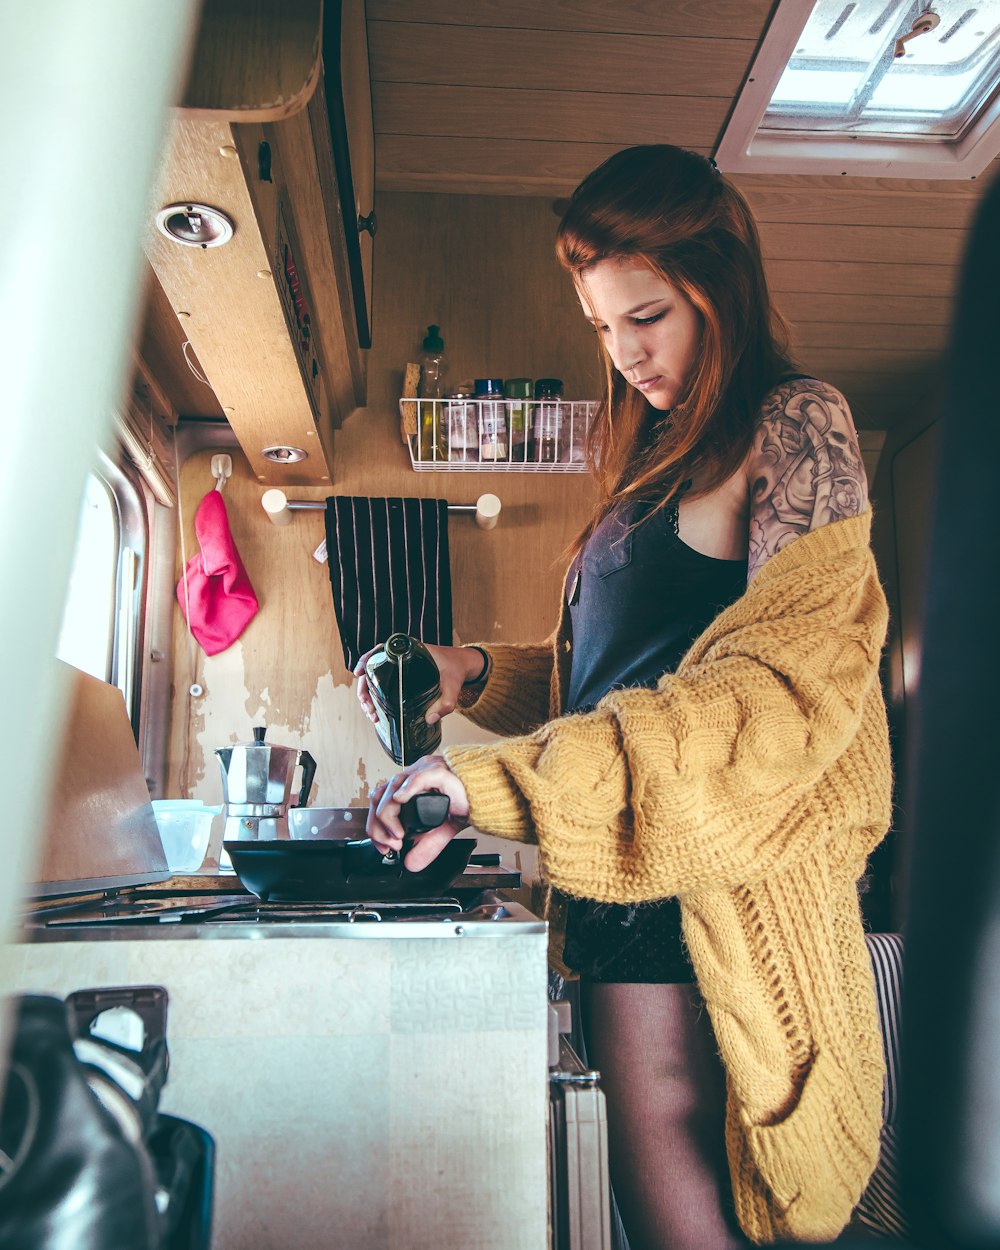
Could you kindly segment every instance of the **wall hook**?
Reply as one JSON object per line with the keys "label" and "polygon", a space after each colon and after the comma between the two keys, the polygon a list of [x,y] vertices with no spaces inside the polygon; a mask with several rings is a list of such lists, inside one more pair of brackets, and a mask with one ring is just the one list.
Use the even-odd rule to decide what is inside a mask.
{"label": "wall hook", "polygon": [[216,481],[215,489],[221,492],[227,479],[232,475],[232,459],[230,455],[220,453],[212,456],[211,465],[211,472]]}

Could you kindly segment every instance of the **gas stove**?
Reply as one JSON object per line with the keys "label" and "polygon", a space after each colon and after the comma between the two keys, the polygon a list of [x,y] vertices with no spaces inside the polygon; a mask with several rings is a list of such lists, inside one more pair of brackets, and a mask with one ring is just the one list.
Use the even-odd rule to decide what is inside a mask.
{"label": "gas stove", "polygon": [[361,901],[263,901],[244,891],[236,880],[190,885],[196,878],[184,878],[185,885],[119,889],[88,897],[40,902],[22,918],[26,937],[31,941],[95,940],[133,938],[209,938],[235,936],[359,936],[362,929],[378,930],[380,937],[399,925],[401,937],[463,935],[499,923],[541,924],[531,913],[503,892],[520,886],[520,873],[502,866],[498,855],[481,855],[476,857],[442,897],[386,900],[375,897]]}

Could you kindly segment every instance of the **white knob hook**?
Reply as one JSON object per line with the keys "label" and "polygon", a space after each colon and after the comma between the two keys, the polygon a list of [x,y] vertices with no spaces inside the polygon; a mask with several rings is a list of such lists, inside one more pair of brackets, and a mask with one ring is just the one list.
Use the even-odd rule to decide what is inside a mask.
{"label": "white knob hook", "polygon": [[497,524],[502,507],[501,501],[495,494],[485,493],[479,497],[476,504],[475,519],[478,526],[484,529],[493,529]]}
{"label": "white knob hook", "polygon": [[271,488],[264,492],[261,498],[261,504],[271,522],[277,526],[286,526],[292,521],[292,515],[285,492],[277,488]]}

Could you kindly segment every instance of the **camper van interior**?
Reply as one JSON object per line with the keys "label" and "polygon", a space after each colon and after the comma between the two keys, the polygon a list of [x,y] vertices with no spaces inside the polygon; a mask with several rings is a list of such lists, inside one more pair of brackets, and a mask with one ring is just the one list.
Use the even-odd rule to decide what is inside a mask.
{"label": "camper van interior", "polygon": [[[995,301],[1000,204],[989,198],[1000,151],[1000,2],[943,0],[547,0],[96,0],[85,6],[13,6],[0,16],[0,94],[12,125],[0,212],[0,291],[6,380],[0,621],[7,679],[0,830],[0,1250],[273,1250],[325,1246],[411,1250],[627,1250],[609,1185],[600,1078],[583,1060],[572,989],[548,972],[545,883],[536,846],[468,827],[427,874],[411,873],[364,836],[369,803],[408,755],[402,661],[379,733],[359,706],[355,663],[394,630],[443,645],[538,642],[553,633],[571,546],[598,502],[584,441],[607,384],[599,346],[554,251],[555,230],[580,180],[629,146],[671,143],[707,157],[743,193],[757,221],[766,277],[800,374],[828,381],[850,402],[873,507],[872,545],[890,616],[881,669],[895,773],[892,827],[870,860],[860,907],[870,934],[903,934],[919,1003],[903,1013],[903,1125],[917,1182],[905,1224],[853,1223],[844,1236],[969,1249],[1000,1242],[994,910],[993,713],[992,614]],[[496,740],[459,709],[441,722],[443,749]],[[76,1159],[87,1195],[57,1194],[58,1159]],[[945,1065],[926,1122],[905,1107]],[[396,600],[421,604],[401,626]]]}

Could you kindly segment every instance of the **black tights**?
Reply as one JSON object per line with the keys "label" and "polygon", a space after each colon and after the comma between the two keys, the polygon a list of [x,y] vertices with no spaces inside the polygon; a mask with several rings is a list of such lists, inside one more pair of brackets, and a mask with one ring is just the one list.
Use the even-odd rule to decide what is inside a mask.
{"label": "black tights", "polygon": [[582,983],[582,1016],[589,1066],[600,1070],[607,1101],[611,1179],[631,1250],[729,1250],[750,1244],[741,1237],[732,1212],[731,1192],[725,1154],[725,1096],[724,1075],[708,1016],[695,985]]}

